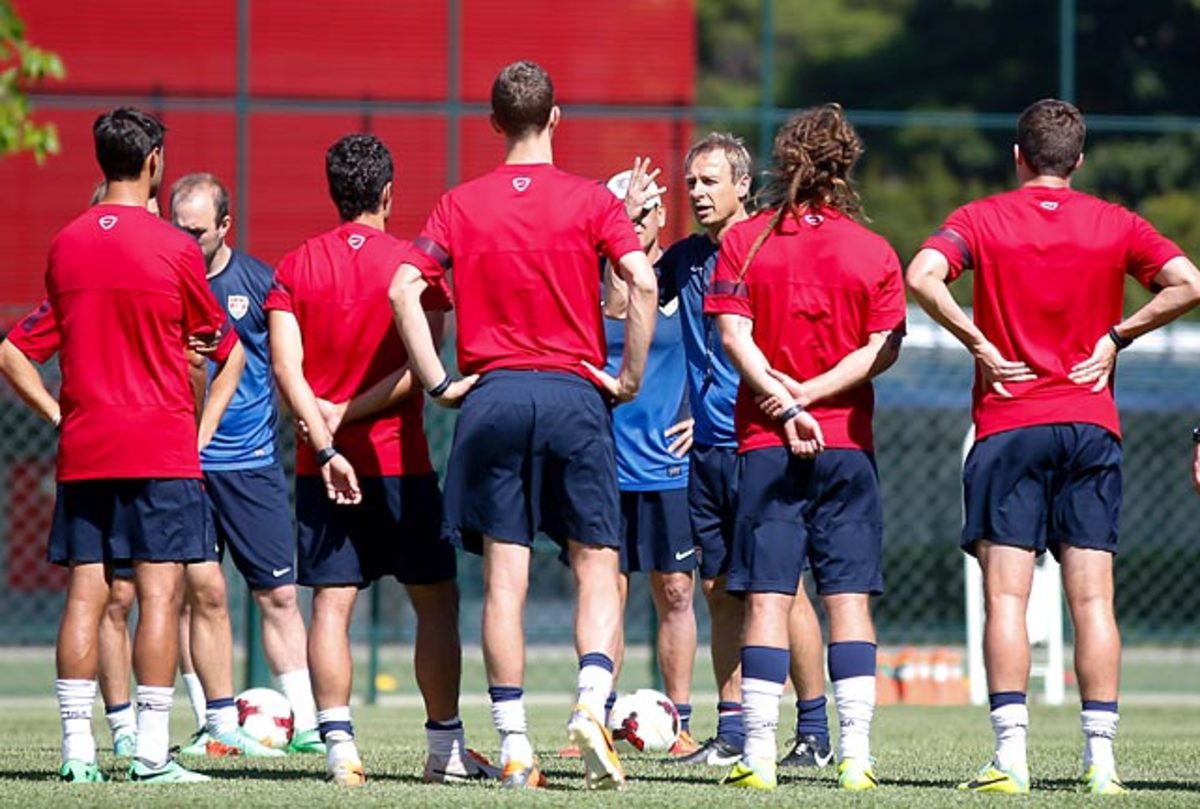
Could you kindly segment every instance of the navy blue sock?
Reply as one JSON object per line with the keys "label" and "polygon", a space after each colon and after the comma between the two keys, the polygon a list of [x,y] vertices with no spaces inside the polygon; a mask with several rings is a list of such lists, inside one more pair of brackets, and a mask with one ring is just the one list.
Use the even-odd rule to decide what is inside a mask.
{"label": "navy blue sock", "polygon": [[820,743],[828,744],[830,739],[827,710],[827,699],[825,695],[813,699],[796,701],[797,715],[796,734],[797,738],[803,738],[807,736],[815,736]]}
{"label": "navy blue sock", "polygon": [[690,703],[675,703],[675,707],[679,715],[681,724],[681,732],[690,732],[690,720],[692,713],[692,707]]}
{"label": "navy blue sock", "polygon": [[429,718],[425,723],[425,730],[434,730],[451,731],[460,729],[464,726],[460,718],[450,722],[440,722]]}
{"label": "navy blue sock", "polygon": [[717,706],[718,718],[717,737],[740,750],[745,746],[745,729],[741,703],[720,701]]}
{"label": "navy blue sock", "polygon": [[615,668],[613,661],[608,655],[600,652],[589,652],[582,655],[579,659],[579,668],[581,669],[587,666],[598,666],[612,673]]}
{"label": "navy blue sock", "polygon": [[121,704],[105,707],[105,711],[106,715],[109,715],[120,712],[131,707],[131,702],[128,701]]}
{"label": "navy blue sock", "polygon": [[999,692],[989,693],[989,710],[994,711],[999,708],[1008,705],[1017,704],[1024,705],[1027,701],[1025,692],[1008,691],[1006,692]]}
{"label": "navy blue sock", "polygon": [[877,644],[863,641],[832,642],[828,645],[827,656],[830,680],[834,682],[854,677],[869,676],[874,677],[876,673]]}
{"label": "navy blue sock", "polygon": [[1118,702],[1114,701],[1082,700],[1082,704],[1081,709],[1085,711],[1101,711],[1105,712],[1118,713]]}

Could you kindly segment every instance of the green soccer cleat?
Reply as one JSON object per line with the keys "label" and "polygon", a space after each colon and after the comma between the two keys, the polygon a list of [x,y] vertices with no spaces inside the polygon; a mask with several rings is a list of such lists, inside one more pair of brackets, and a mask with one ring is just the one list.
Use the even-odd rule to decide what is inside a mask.
{"label": "green soccer cleat", "polygon": [[209,776],[189,770],[173,759],[168,759],[161,767],[153,768],[145,764],[139,759],[135,759],[130,766],[128,777],[129,782],[144,783],[198,783],[212,780]]}
{"label": "green soccer cleat", "polygon": [[838,764],[838,785],[841,789],[851,791],[864,791],[876,789],[878,785],[878,780],[874,771],[872,759],[845,758]]}
{"label": "green soccer cleat", "polygon": [[212,738],[206,728],[201,727],[194,732],[187,745],[181,747],[178,751],[180,755],[191,756],[207,756],[207,744]]}
{"label": "green soccer cleat", "polygon": [[136,755],[136,734],[132,733],[124,733],[115,737],[113,741],[113,751],[115,756],[119,758],[131,758]]}
{"label": "green soccer cleat", "polygon": [[64,783],[100,783],[107,780],[103,773],[99,768],[96,762],[87,762],[77,759],[67,759],[61,766],[58,772],[59,778]]}
{"label": "green soccer cleat", "polygon": [[326,746],[320,737],[318,729],[314,728],[295,733],[285,749],[288,754],[326,754]]}
{"label": "green soccer cleat", "polygon": [[989,793],[1014,794],[1026,794],[1030,792],[1028,766],[1008,769],[1002,768],[994,761],[983,767],[972,780],[958,784],[959,790]]}
{"label": "green soccer cleat", "polygon": [[1129,791],[1116,775],[1115,769],[1101,768],[1094,764],[1088,768],[1083,778],[1084,790],[1090,794],[1105,795],[1125,794]]}
{"label": "green soccer cleat", "polygon": [[206,745],[206,754],[210,757],[249,757],[260,758],[283,757],[287,753],[283,750],[266,746],[256,739],[246,734],[242,728],[238,727],[234,731],[221,734],[212,734]]}
{"label": "green soccer cleat", "polygon": [[732,769],[720,782],[720,786],[768,791],[775,789],[777,785],[776,772],[776,765],[774,761],[753,761],[744,757],[735,763]]}

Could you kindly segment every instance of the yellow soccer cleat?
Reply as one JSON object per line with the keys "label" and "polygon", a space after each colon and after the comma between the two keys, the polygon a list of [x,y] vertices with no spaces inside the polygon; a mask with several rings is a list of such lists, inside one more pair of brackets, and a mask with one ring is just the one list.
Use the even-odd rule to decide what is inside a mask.
{"label": "yellow soccer cleat", "polygon": [[328,771],[326,777],[327,782],[349,787],[356,787],[364,785],[367,779],[363,766],[360,761],[342,761],[332,766]]}
{"label": "yellow soccer cleat", "polygon": [[569,742],[578,748],[585,766],[585,788],[593,790],[624,789],[625,780],[624,770],[614,747],[610,732],[586,707],[577,704],[567,725]]}
{"label": "yellow soccer cleat", "polygon": [[873,768],[873,760],[869,759],[845,758],[838,764],[838,784],[841,789],[851,791],[865,791],[877,788],[878,780]]}
{"label": "yellow soccer cleat", "polygon": [[980,770],[971,780],[958,785],[959,790],[989,793],[1014,794],[1026,794],[1030,792],[1028,768],[1024,766],[1017,768],[1006,769],[1002,768],[995,762],[991,762]]}
{"label": "yellow soccer cleat", "polygon": [[529,764],[510,759],[504,766],[499,775],[501,787],[505,789],[523,789],[546,788],[548,779],[541,773],[537,760]]}
{"label": "yellow soccer cleat", "polygon": [[1084,790],[1090,794],[1103,795],[1125,794],[1129,791],[1116,775],[1115,769],[1101,768],[1094,764],[1088,768],[1083,778]]}
{"label": "yellow soccer cleat", "polygon": [[774,761],[762,761],[758,762],[743,758],[736,762],[730,772],[721,780],[720,785],[729,787],[767,791],[773,790],[777,787],[776,772],[776,766]]}

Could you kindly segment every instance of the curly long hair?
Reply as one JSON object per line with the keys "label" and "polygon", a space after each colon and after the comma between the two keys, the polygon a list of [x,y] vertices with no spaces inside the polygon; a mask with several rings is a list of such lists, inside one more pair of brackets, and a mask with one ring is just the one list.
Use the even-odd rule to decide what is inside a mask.
{"label": "curly long hair", "polygon": [[743,277],[758,251],[787,215],[799,219],[802,210],[817,212],[824,208],[832,208],[851,216],[862,216],[862,202],[851,181],[850,172],[864,151],[863,143],[838,103],[830,103],[798,113],[781,126],[774,139],[772,180],[758,196],[764,210],[774,210],[770,220],[754,242],[740,271],[739,278]]}

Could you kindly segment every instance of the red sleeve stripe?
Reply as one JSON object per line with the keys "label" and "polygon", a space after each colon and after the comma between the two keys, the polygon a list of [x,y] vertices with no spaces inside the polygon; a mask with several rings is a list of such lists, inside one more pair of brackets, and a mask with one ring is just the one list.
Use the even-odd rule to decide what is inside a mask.
{"label": "red sleeve stripe", "polygon": [[413,243],[413,248],[425,254],[435,261],[445,270],[450,270],[452,262],[450,255],[444,248],[433,241],[425,237],[418,237]]}
{"label": "red sleeve stripe", "polygon": [[959,251],[961,264],[964,270],[973,268],[973,262],[969,247],[965,239],[959,234],[951,228],[941,228],[933,235],[945,239],[955,246]]}

